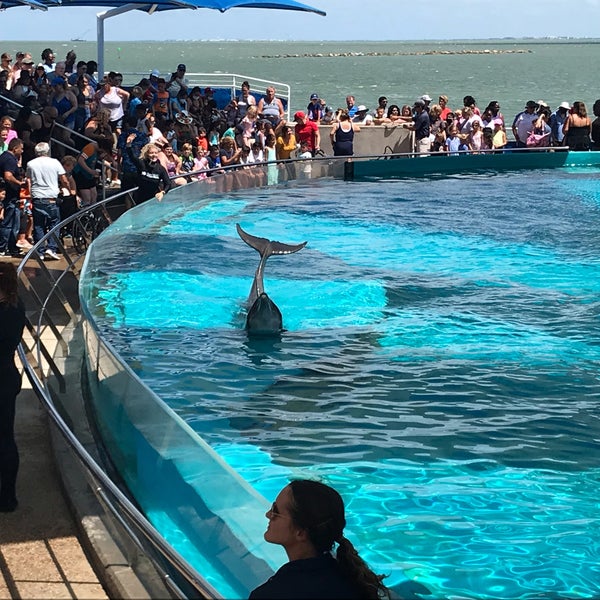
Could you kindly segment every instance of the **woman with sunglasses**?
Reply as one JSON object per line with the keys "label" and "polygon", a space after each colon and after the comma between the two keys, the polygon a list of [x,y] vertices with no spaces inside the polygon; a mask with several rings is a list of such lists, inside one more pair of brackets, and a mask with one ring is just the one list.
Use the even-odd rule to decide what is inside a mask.
{"label": "woman with sunglasses", "polygon": [[360,557],[352,544],[342,533],[346,523],[344,504],[340,495],[332,488],[319,482],[307,480],[294,480],[281,491],[266,515],[269,522],[264,537],[267,542],[282,545],[290,561],[283,566],[266,582],[251,592],[250,600],[271,598],[286,599],[335,598],[343,599],[360,598],[368,599],[389,598],[389,592],[382,582],[384,576],[375,574]]}

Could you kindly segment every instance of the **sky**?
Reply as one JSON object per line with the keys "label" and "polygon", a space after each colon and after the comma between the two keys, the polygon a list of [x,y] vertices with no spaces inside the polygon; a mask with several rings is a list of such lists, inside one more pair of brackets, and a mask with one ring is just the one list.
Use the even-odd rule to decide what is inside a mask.
{"label": "sky", "polygon": [[[419,3],[399,0],[309,0],[304,3],[326,11],[327,16],[278,10],[250,9],[233,9],[225,13],[207,9],[169,11],[150,15],[137,11],[112,18],[105,23],[105,41],[239,39],[252,40],[405,40],[525,37],[599,37],[600,0],[580,0],[572,5],[555,0],[425,0]],[[53,8],[45,12],[21,7],[0,11],[0,37],[5,40],[33,40],[66,41],[76,37],[91,41],[96,40],[96,15],[102,8]]]}

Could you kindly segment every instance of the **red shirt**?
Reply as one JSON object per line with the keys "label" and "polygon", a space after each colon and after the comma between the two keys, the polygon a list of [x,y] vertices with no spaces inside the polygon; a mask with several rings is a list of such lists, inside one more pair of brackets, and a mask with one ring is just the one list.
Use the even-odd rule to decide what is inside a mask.
{"label": "red shirt", "polygon": [[313,151],[315,150],[315,134],[319,129],[317,123],[313,121],[308,120],[304,123],[298,122],[295,127],[295,136],[298,143],[307,142],[310,150]]}

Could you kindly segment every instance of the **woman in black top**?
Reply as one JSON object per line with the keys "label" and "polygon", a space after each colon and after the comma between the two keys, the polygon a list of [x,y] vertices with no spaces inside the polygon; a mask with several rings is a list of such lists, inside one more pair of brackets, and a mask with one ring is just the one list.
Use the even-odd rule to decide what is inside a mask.
{"label": "woman in black top", "polygon": [[134,154],[131,145],[137,134],[133,133],[128,136],[126,142],[126,150],[129,156],[136,166],[138,173],[138,188],[135,199],[138,204],[148,200],[154,196],[161,202],[164,195],[171,187],[171,182],[165,168],[158,159],[159,151],[158,146],[153,143],[146,144],[141,150],[139,158]]}
{"label": "woman in black top", "polygon": [[356,124],[352,123],[347,109],[341,109],[339,115],[339,121],[332,126],[330,133],[330,137],[334,153],[334,156],[353,156],[353,145],[354,135],[356,131],[360,131],[360,127]]}
{"label": "woman in black top", "polygon": [[[294,480],[282,490],[266,515],[269,521],[264,537],[267,542],[283,545],[290,561],[283,566],[266,582],[252,591],[249,599],[368,599],[389,598],[389,592],[382,582],[383,576],[374,574],[360,557],[352,544],[343,534],[345,519],[344,503],[340,495],[332,488],[319,482],[307,480]],[[331,554],[335,543],[337,547],[336,553]]]}
{"label": "woman in black top", "polygon": [[25,313],[24,308],[17,295],[17,274],[14,265],[8,262],[0,262],[0,426],[0,512],[12,512],[17,508],[16,483],[19,461],[19,455],[14,436],[14,429],[16,398],[21,389],[21,375],[15,364],[14,356],[17,347],[20,342],[25,324]]}

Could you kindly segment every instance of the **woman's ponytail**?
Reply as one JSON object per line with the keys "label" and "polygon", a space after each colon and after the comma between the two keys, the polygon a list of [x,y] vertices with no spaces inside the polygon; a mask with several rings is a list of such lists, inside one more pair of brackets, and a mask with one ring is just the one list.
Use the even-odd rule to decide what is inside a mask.
{"label": "woman's ponytail", "polygon": [[383,598],[389,598],[389,592],[383,583],[384,575],[378,575],[373,572],[359,555],[357,551],[349,540],[342,536],[338,541],[338,546],[336,554],[336,559],[341,569],[346,575],[351,580],[355,583],[360,592],[362,598],[375,600]]}

